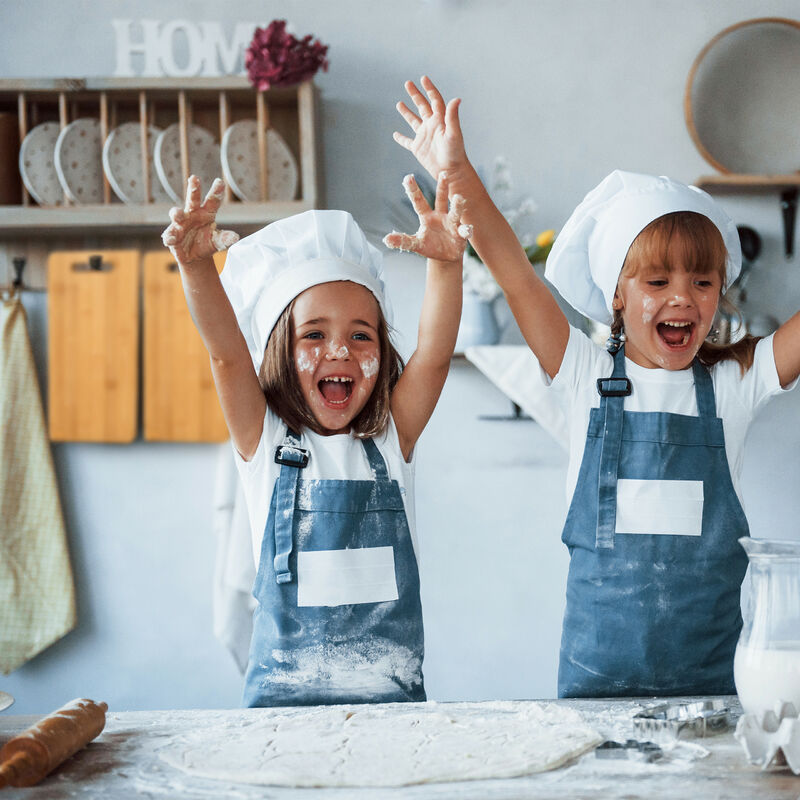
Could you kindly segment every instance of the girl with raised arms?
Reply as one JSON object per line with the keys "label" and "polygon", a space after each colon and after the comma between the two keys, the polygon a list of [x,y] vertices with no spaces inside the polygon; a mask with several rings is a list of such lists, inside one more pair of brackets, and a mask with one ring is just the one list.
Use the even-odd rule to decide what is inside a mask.
{"label": "girl with raised arms", "polygon": [[740,587],[748,562],[737,538],[748,535],[740,487],[743,446],[749,424],[769,398],[794,385],[800,371],[800,314],[795,314],[771,336],[759,340],[749,337],[725,347],[706,340],[724,293],[740,272],[741,254],[735,223],[706,193],[668,178],[615,171],[585,197],[557,236],[544,274],[568,303],[588,318],[613,326],[607,351],[570,325],[551,292],[533,270],[511,228],[491,200],[466,155],[458,115],[459,99],[446,102],[431,80],[423,76],[422,91],[412,82],[405,83],[415,111],[402,102],[396,107],[412,130],[394,136],[433,176],[446,169],[451,186],[468,204],[464,219],[474,225],[472,243],[501,286],[524,337],[539,362],[543,378],[569,419],[568,513],[561,537],[571,552],[558,681],[559,696],[694,695],[735,693],[732,664],[741,624]]}
{"label": "girl with raised arms", "polygon": [[[404,184],[421,223],[417,235],[391,233],[384,242],[428,257],[428,271],[416,349],[405,367],[391,340],[389,307],[384,288],[381,253],[369,243],[350,214],[342,211],[311,211],[276,222],[236,243],[237,234],[216,229],[215,219],[225,188],[217,179],[203,201],[198,178],[189,178],[185,208],[174,208],[163,238],[178,262],[188,305],[211,358],[213,375],[235,452],[248,506],[257,571],[253,593],[257,601],[244,696],[247,706],[264,706],[425,700],[422,669],[424,644],[414,526],[413,483],[415,444],[433,411],[447,375],[460,320],[462,256],[469,230],[460,222],[464,201],[454,196],[448,213],[447,177],[439,177],[435,205],[431,210],[411,175]],[[231,246],[220,277],[212,259],[214,252]]]}

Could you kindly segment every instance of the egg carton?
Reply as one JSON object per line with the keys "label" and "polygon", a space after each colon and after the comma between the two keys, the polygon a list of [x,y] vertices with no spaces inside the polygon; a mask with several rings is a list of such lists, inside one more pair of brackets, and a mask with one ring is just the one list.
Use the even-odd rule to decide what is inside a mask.
{"label": "egg carton", "polygon": [[793,704],[789,702],[780,702],[775,705],[774,709],[756,714],[746,714],[740,717],[734,735],[744,749],[748,759],[751,763],[760,765],[763,771],[771,766],[788,766],[794,774],[800,774],[800,720]]}

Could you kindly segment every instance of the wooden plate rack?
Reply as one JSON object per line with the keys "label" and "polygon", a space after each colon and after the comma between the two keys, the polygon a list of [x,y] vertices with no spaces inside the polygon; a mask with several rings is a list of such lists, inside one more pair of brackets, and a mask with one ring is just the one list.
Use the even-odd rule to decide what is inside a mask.
{"label": "wooden plate rack", "polygon": [[[150,123],[163,128],[177,121],[181,132],[181,166],[186,179],[192,166],[187,134],[190,123],[200,124],[220,139],[230,123],[250,117],[259,121],[259,167],[261,198],[258,202],[241,202],[230,191],[220,214],[220,225],[260,226],[279,218],[318,206],[317,131],[316,94],[312,82],[261,92],[255,91],[243,77],[211,79],[115,78],[0,80],[0,115],[16,114],[19,138],[9,145],[0,143],[0,156],[7,164],[17,159],[19,143],[33,126],[50,119],[58,122],[62,128],[79,116],[99,119],[102,141],[121,122],[138,121],[146,135]],[[27,193],[17,170],[21,203],[0,205],[0,238],[5,239],[23,234],[50,235],[78,230],[99,233],[113,230],[154,232],[164,227],[169,204],[148,202],[140,205],[122,204],[114,195],[106,178],[101,204],[39,207]],[[300,189],[294,201],[267,201],[269,183],[266,126],[272,127],[284,138],[298,163]],[[142,174],[148,197],[150,176],[146,138],[142,141]]]}

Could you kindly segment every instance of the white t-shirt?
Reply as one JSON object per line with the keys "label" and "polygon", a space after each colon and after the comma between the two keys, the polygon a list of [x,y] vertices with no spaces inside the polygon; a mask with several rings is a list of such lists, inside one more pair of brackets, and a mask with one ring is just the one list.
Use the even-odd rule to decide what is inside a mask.
{"label": "white t-shirt", "polygon": [[[260,557],[262,540],[274,487],[282,467],[274,461],[275,450],[283,442],[286,435],[286,424],[268,408],[264,421],[262,435],[255,453],[250,461],[245,461],[234,447],[234,454],[244,490],[250,524],[254,560],[257,567]],[[310,451],[309,463],[302,471],[304,480],[371,480],[373,476],[361,440],[349,433],[324,436],[305,429],[301,436],[301,447]],[[390,479],[397,481],[403,500],[415,553],[418,557],[414,511],[414,481],[415,459],[413,454],[410,462],[406,462],[403,457],[394,421],[391,416],[386,431],[373,439],[385,461]]]}
{"label": "white t-shirt", "polygon": [[[717,416],[722,418],[727,458],[735,491],[742,503],[740,483],[745,439],[750,423],[769,398],[782,391],[774,360],[771,336],[759,341],[756,347],[753,366],[742,376],[738,362],[731,360],[722,361],[710,368],[716,403]],[[613,370],[613,358],[605,349],[593,343],[585,334],[571,327],[568,343],[559,372],[551,382],[545,371],[541,371],[543,379],[557,395],[567,417],[569,440],[569,459],[566,484],[567,506],[571,503],[583,456],[591,407],[601,405],[596,383],[597,378],[610,376]],[[626,373],[632,384],[632,394],[624,398],[624,408],[628,411],[664,412],[693,416],[698,415],[692,367],[681,370],[650,369],[638,365],[626,358]]]}

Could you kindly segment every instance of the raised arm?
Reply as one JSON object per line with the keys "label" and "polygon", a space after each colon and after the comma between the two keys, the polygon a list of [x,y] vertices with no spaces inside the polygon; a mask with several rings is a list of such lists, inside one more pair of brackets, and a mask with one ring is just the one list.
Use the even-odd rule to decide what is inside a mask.
{"label": "raised arm", "polygon": [[237,450],[246,459],[252,457],[260,438],[267,401],[260,386],[244,339],[238,326],[235,315],[222,285],[212,257],[215,252],[226,249],[239,239],[235,232],[217,230],[215,219],[224,194],[224,183],[216,178],[205,198],[201,201],[201,185],[197,176],[190,176],[184,208],[175,207],[170,212],[171,223],[162,234],[162,240],[174,256],[179,267],[185,295],[193,320],[210,355],[213,376],[227,426]]}
{"label": "raised arm", "polygon": [[471,233],[470,227],[461,223],[465,200],[455,194],[448,212],[448,180],[444,172],[439,177],[434,208],[430,208],[412,175],[405,178],[404,186],[420,222],[418,232],[412,236],[400,233],[389,234],[383,239],[386,245],[393,248],[415,252],[427,258],[427,278],[419,325],[417,347],[407,364],[392,394],[391,407],[404,457],[409,461],[414,445],[434,410],[447,376],[457,336],[461,313],[462,287],[462,261],[467,239]]}
{"label": "raised arm", "polygon": [[569,335],[568,322],[549,289],[535,273],[510,225],[494,204],[466,155],[458,113],[460,99],[452,99],[447,104],[430,78],[423,77],[421,82],[425,95],[410,80],[404,85],[416,108],[416,113],[401,101],[396,107],[413,131],[413,138],[395,132],[394,140],[413,153],[421,165],[435,178],[444,169],[448,174],[451,194],[459,194],[466,199],[464,222],[473,225],[474,232],[471,243],[502,289],[523,335],[542,366],[552,378],[559,370]]}
{"label": "raised arm", "polygon": [[781,385],[784,388],[800,376],[800,312],[797,312],[775,332],[773,341],[774,357],[777,370]]}

